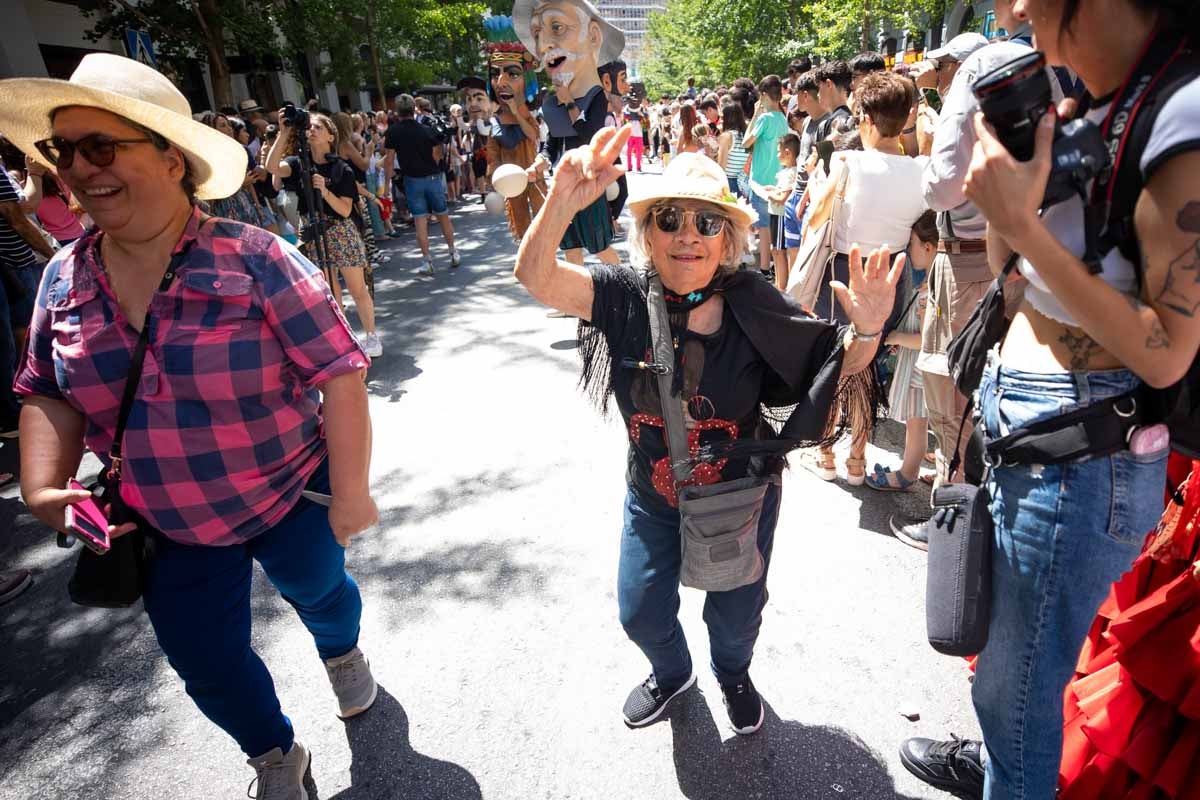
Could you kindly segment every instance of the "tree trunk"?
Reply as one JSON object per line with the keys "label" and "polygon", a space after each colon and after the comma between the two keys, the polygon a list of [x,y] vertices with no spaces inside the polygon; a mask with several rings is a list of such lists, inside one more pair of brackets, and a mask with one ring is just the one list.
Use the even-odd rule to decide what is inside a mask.
{"label": "tree trunk", "polygon": [[387,99],[385,87],[382,76],[375,30],[374,1],[368,0],[366,7],[366,23],[369,51],[374,80],[379,97],[380,108],[387,111]]}
{"label": "tree trunk", "polygon": [[871,15],[871,0],[864,0],[863,5],[863,11],[861,41],[861,50],[864,52],[870,52],[876,50],[872,43],[871,26],[872,22]]}
{"label": "tree trunk", "polygon": [[214,110],[233,105],[233,96],[230,71],[225,54],[224,29],[217,0],[193,0],[193,10],[198,19],[204,39],[213,93]]}

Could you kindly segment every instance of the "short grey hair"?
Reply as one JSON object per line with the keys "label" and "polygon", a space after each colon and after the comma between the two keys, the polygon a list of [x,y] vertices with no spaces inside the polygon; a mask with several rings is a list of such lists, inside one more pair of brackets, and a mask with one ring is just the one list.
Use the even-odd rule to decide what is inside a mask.
{"label": "short grey hair", "polygon": [[[746,251],[749,238],[749,224],[741,222],[728,214],[716,203],[711,203],[710,206],[725,217],[727,223],[723,232],[723,247],[718,272],[725,273],[733,273],[739,270],[742,256]],[[649,244],[649,232],[652,225],[652,215],[656,209],[669,205],[669,201],[665,200],[646,207],[642,213],[634,216],[633,223],[633,232],[629,239],[632,259],[638,266],[652,266],[652,260]]]}

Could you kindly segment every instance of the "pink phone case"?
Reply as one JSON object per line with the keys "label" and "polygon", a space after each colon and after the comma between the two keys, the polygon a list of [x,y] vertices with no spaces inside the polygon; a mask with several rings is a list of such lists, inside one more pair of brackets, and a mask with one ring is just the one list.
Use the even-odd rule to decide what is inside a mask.
{"label": "pink phone case", "polygon": [[[106,552],[111,546],[108,534],[109,522],[93,498],[68,505],[66,512],[66,525],[75,535],[95,550]],[[76,490],[87,490],[78,481],[70,479],[66,488]],[[92,529],[103,532],[97,536]]]}

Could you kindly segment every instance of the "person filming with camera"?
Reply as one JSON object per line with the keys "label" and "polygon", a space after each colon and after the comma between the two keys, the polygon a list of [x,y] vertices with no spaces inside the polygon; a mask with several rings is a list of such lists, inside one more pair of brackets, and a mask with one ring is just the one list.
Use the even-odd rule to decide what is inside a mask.
{"label": "person filming with camera", "polygon": [[1169,447],[1196,455],[1198,432],[1195,403],[1200,323],[1200,67],[1193,46],[1200,31],[1185,0],[1015,0],[1013,14],[1030,22],[1046,63],[1072,68],[1088,90],[1077,119],[1060,124],[1047,102],[1050,78],[1034,52],[977,81],[974,90],[983,111],[972,120],[977,139],[964,182],[965,195],[988,218],[988,260],[1008,278],[1014,265],[1027,282],[1023,299],[999,345],[988,356],[977,395],[986,440],[992,533],[990,620],[972,691],[984,743],[908,741],[902,751],[922,762],[926,781],[966,798],[1054,798],[1062,753],[1063,693],[1075,670],[1081,644],[1111,583],[1129,567],[1160,517]]}
{"label": "person filming with camera", "polygon": [[[364,350],[371,357],[382,356],[382,345],[375,326],[373,301],[365,283],[367,263],[363,242],[353,218],[358,191],[353,171],[348,163],[335,155],[339,146],[337,129],[332,120],[324,115],[314,113],[308,116],[307,139],[315,172],[311,177],[313,194],[321,198],[321,207],[315,217],[321,221],[316,225],[304,190],[299,192],[299,210],[304,223],[299,233],[307,255],[314,256],[319,252],[315,238],[324,237],[323,251],[328,262],[319,266],[340,272],[354,301],[357,314],[366,334],[362,341]],[[282,179],[301,174],[302,166],[300,156],[283,156],[295,135],[295,122],[302,122],[306,116],[286,107],[279,111],[280,132],[268,155],[266,169]],[[333,284],[330,288],[340,295],[340,288]]]}

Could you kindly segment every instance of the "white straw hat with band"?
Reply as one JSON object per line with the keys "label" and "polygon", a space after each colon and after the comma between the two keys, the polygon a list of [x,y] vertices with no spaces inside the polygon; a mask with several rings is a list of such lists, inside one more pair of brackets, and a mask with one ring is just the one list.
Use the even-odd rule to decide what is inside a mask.
{"label": "white straw hat with band", "polygon": [[627,204],[635,217],[639,217],[653,205],[663,200],[680,199],[702,200],[719,207],[737,224],[748,227],[757,220],[757,214],[750,205],[734,196],[730,190],[727,177],[721,167],[709,157],[700,153],[685,153],[672,157],[660,180],[653,182],[649,191],[629,200]]}
{"label": "white straw hat with band", "polygon": [[245,178],[247,159],[245,148],[235,140],[208,126],[193,120],[189,102],[165,75],[139,62],[111,53],[90,53],[83,58],[69,80],[42,78],[17,78],[0,81],[0,130],[14,145],[39,162],[53,168],[33,144],[52,135],[50,113],[63,107],[78,106],[97,108],[126,118],[159,134],[185,154],[192,172],[198,198],[217,199],[231,196],[240,189]]}

